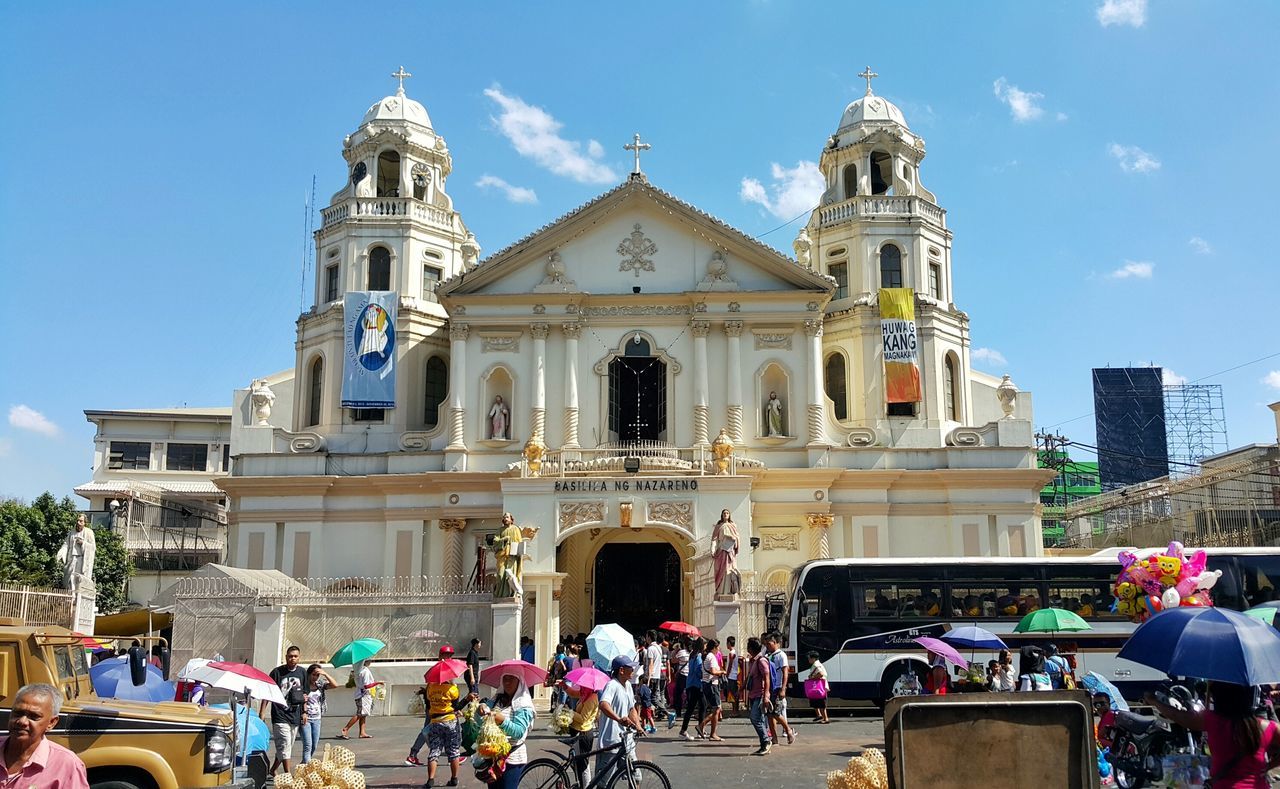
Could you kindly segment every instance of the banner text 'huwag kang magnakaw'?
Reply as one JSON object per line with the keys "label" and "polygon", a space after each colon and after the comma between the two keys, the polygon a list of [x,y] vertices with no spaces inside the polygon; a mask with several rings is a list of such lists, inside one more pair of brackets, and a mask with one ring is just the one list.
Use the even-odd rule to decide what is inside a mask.
{"label": "banner text 'huwag kang magnakaw'", "polygon": [[918,358],[918,340],[914,315],[914,290],[909,288],[887,288],[879,290],[879,302],[882,328],[885,394],[886,403],[913,403],[921,400],[922,396]]}
{"label": "banner text 'huwag kang magnakaw'", "polygon": [[344,300],[344,372],[342,392],[342,408],[395,408],[395,353],[398,340],[395,328],[397,313],[397,294],[389,291],[346,292]]}

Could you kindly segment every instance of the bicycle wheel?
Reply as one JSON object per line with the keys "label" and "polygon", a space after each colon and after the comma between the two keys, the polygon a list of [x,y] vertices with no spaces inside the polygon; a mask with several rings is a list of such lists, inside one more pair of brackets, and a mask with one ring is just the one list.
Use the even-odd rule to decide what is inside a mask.
{"label": "bicycle wheel", "polygon": [[539,758],[528,762],[518,784],[521,789],[575,789],[577,782],[558,760],[546,758]]}
{"label": "bicycle wheel", "polygon": [[670,781],[662,769],[652,762],[635,759],[632,763],[632,769],[629,777],[624,768],[618,770],[610,781],[608,789],[671,789]]}

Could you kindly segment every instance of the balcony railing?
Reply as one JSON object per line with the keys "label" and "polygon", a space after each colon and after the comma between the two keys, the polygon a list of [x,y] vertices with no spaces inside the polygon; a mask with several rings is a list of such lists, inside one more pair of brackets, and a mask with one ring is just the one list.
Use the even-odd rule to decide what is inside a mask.
{"label": "balcony railing", "polygon": [[717,465],[710,446],[676,447],[660,441],[638,441],[607,444],[596,448],[551,450],[546,452],[537,470],[532,469],[527,459],[521,461],[523,475],[527,477],[608,477],[632,474],[643,476],[700,476],[739,473],[740,468],[763,467],[761,462],[743,456],[736,451],[727,460],[727,465],[723,470]]}
{"label": "balcony railing", "polygon": [[917,216],[941,228],[945,228],[945,211],[925,198],[917,196],[860,195],[849,199],[819,208],[820,223],[824,227],[834,225],[857,218],[878,218],[907,219]]}
{"label": "balcony railing", "polygon": [[363,197],[349,199],[322,209],[322,228],[328,228],[333,225],[356,218],[365,219],[376,219],[380,218],[395,219],[407,217],[413,220],[447,229],[452,226],[450,211],[430,205],[420,200],[402,197]]}

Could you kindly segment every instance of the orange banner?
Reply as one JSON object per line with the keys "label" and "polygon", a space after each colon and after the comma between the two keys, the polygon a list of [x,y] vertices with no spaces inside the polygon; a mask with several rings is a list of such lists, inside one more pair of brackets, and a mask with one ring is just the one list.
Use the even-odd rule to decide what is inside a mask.
{"label": "orange banner", "polygon": [[885,391],[886,403],[913,403],[921,400],[922,396],[918,358],[918,341],[914,313],[914,290],[909,288],[887,288],[879,290],[879,301],[882,329]]}

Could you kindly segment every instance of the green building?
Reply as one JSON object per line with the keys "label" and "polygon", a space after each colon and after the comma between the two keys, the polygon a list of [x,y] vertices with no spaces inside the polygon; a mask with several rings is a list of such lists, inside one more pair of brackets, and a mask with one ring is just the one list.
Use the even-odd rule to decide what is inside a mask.
{"label": "green building", "polygon": [[1042,508],[1042,533],[1045,547],[1055,547],[1061,545],[1065,538],[1065,530],[1058,517],[1063,509],[1085,498],[1100,495],[1102,491],[1098,462],[1073,462],[1065,453],[1057,452],[1051,457],[1047,452],[1040,452],[1038,461],[1040,468],[1058,468],[1060,473],[1041,490],[1040,497]]}

